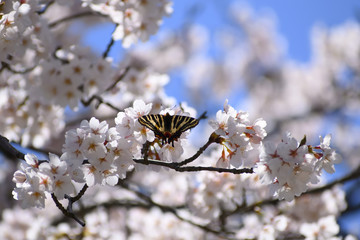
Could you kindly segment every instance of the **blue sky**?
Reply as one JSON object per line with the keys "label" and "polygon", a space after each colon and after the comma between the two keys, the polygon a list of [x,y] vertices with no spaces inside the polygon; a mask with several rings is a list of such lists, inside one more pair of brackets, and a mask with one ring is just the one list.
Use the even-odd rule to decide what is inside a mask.
{"label": "blue sky", "polygon": [[256,9],[262,9],[266,7],[272,9],[278,18],[278,30],[287,40],[288,44],[289,56],[300,61],[307,61],[310,56],[310,34],[313,26],[320,23],[329,27],[336,26],[350,19],[356,20],[356,15],[360,16],[360,1],[356,0],[305,0],[293,0],[289,1],[285,0],[266,0],[268,1],[252,0],[251,5]]}
{"label": "blue sky", "polygon": [[[287,57],[295,61],[306,62],[311,58],[311,46],[310,37],[312,29],[316,24],[321,24],[329,27],[333,27],[341,24],[349,20],[356,20],[356,15],[360,18],[360,0],[265,0],[238,1],[226,0],[199,0],[195,1],[187,0],[173,0],[174,13],[169,17],[163,19],[163,24],[160,29],[160,32],[170,29],[178,31],[185,21],[201,24],[210,29],[216,31],[221,29],[225,21],[229,21],[229,7],[233,2],[244,3],[253,8],[256,14],[271,12],[277,17],[277,31],[284,38],[287,43]],[[90,31],[84,37],[85,44],[91,46],[100,54],[105,50],[115,25],[109,24],[101,24]],[[187,91],[183,86],[179,87],[181,83],[181,79],[178,74],[171,74],[171,81],[166,88],[167,94],[176,97],[180,102],[189,100],[186,95]],[[121,60],[122,53],[124,52],[120,42],[116,42],[109,55],[114,58],[115,62]],[[189,13],[190,9],[196,9],[195,18],[189,19]],[[216,103],[215,108],[221,107],[222,103]],[[156,41],[157,34],[150,39]],[[235,97],[229,96],[230,101]]]}
{"label": "blue sky", "polygon": [[[277,16],[277,28],[280,34],[287,40],[288,46],[289,57],[299,61],[308,61],[311,49],[310,44],[310,36],[312,27],[316,24],[323,24],[330,27],[339,25],[350,19],[356,20],[356,15],[360,19],[360,0],[269,0],[234,1],[226,0],[199,0],[195,1],[187,0],[174,0],[174,13],[168,18],[164,18],[164,22],[159,31],[170,29],[178,29],[187,20],[189,9],[197,7],[197,14],[193,21],[215,29],[221,27],[228,13],[228,8],[232,2],[236,2],[245,3],[252,7],[258,13],[271,11]],[[84,36],[84,43],[93,47],[101,53],[105,48],[114,27],[110,24],[106,25],[100,25]],[[117,42],[109,55],[117,59],[122,51],[121,43]]]}
{"label": "blue sky", "polygon": [[198,22],[213,28],[221,27],[225,16],[228,12],[229,5],[234,2],[245,3],[250,6],[258,13],[272,11],[276,16],[279,33],[284,36],[288,44],[289,56],[294,59],[301,61],[308,61],[311,49],[310,44],[310,38],[311,30],[314,25],[320,23],[330,27],[338,25],[350,19],[356,20],[356,13],[360,19],[360,0],[279,0],[253,0],[249,1],[211,0],[192,1],[186,0],[174,0],[174,13],[169,19],[165,19],[163,29],[167,28],[178,27],[181,22],[186,18],[186,14],[190,6],[198,6],[198,16],[194,19]]}

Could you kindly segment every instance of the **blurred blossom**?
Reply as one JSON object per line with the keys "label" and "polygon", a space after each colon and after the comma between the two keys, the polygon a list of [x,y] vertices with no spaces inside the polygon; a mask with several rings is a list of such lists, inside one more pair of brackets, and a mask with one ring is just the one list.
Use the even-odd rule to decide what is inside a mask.
{"label": "blurred blossom", "polygon": [[148,40],[150,36],[156,33],[162,22],[162,17],[170,15],[172,12],[172,2],[165,0],[142,1],[138,0],[123,2],[125,1],[115,0],[107,2],[86,0],[83,0],[83,7],[89,6],[92,10],[109,16],[113,22],[117,24],[117,26],[112,36],[114,40],[122,40],[122,44],[125,49],[136,43],[140,40],[144,42]]}
{"label": "blurred blossom", "polygon": [[[348,22],[332,28],[319,25],[312,30],[312,55],[309,62],[301,63],[288,58],[286,42],[278,32],[276,19],[271,13],[261,14],[244,4],[231,4],[221,26],[211,29],[196,22],[198,16],[187,16],[178,29],[161,34],[149,42],[173,11],[172,2],[167,0],[89,0],[70,1],[26,0],[0,1],[0,133],[10,141],[43,150],[56,148],[58,154],[48,153],[48,160],[41,160],[36,155],[28,153],[10,178],[0,173],[3,183],[11,178],[15,187],[11,194],[26,211],[16,207],[1,210],[0,239],[131,239],[221,239],[228,238],[251,239],[286,239],[290,238],[352,240],[357,239],[341,229],[337,220],[352,204],[342,186],[338,185],[321,192],[301,195],[310,189],[326,184],[324,172],[332,174],[341,161],[355,169],[359,165],[360,143],[356,138],[359,134],[360,25],[356,22]],[[197,117],[199,108],[206,108],[211,115],[190,136],[187,130],[172,144],[166,143],[153,131],[139,123],[139,117],[150,114],[165,114]],[[109,57],[113,52],[104,52],[102,57],[91,48],[84,47],[81,41],[84,31],[104,20],[114,24],[114,30],[109,36],[109,51],[114,41],[120,40],[125,52],[121,52],[122,59],[118,63]],[[75,212],[84,208],[85,227],[62,221],[59,210],[51,200],[52,194],[65,204],[67,195],[74,196],[85,184],[90,187],[81,198],[81,209],[74,205]],[[228,171],[250,168],[255,171],[250,174],[209,171],[184,172],[176,164],[194,155],[200,148],[189,140],[189,136],[204,144],[210,135],[215,141],[193,161],[182,167],[218,167]],[[137,163],[136,159],[145,158],[144,143],[147,143],[147,159],[175,166],[175,170],[163,166]],[[186,93],[188,102],[180,102],[165,90],[173,85],[177,94]],[[88,17],[77,17],[75,25],[72,17],[80,13]],[[246,111],[232,106],[246,106]],[[320,134],[317,144],[310,144]],[[2,205],[11,206],[7,198]],[[222,109],[213,108],[224,102]],[[64,139],[56,139],[63,134]],[[93,99],[90,105],[84,104]]]}

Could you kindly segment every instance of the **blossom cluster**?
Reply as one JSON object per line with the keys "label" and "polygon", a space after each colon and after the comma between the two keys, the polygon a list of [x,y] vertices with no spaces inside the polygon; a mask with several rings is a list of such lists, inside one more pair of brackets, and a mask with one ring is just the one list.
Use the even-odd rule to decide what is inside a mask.
{"label": "blossom cluster", "polygon": [[2,36],[0,40],[0,50],[1,52],[0,61],[9,64],[20,63],[24,66],[33,67],[38,63],[40,59],[48,57],[54,49],[52,35],[45,21],[42,20],[37,12],[40,9],[37,0],[28,0],[26,1],[6,1],[2,3],[2,8],[5,12],[2,11],[0,21],[0,35]]}
{"label": "blossom cluster", "polygon": [[[169,81],[167,75],[156,73],[145,68],[141,70],[130,69],[128,77],[116,87],[108,89],[120,74],[116,73],[111,58],[98,58],[87,49],[61,38],[65,35],[62,28],[54,29],[53,25],[47,23],[55,20],[58,14],[52,14],[60,4],[64,9],[65,14],[69,14],[78,8],[70,6],[86,7],[90,6],[92,10],[106,14],[119,25],[115,34],[119,39],[119,34],[123,31],[124,39],[133,39],[135,44],[135,37],[146,41],[149,35],[156,32],[163,16],[171,13],[171,3],[167,1],[112,1],[108,4],[100,1],[83,1],[82,6],[74,1],[44,1],[32,0],[20,1],[19,0],[1,2],[0,32],[2,36],[1,40],[0,75],[1,89],[0,110],[3,117],[0,122],[0,129],[4,136],[25,146],[31,145],[41,147],[63,130],[65,123],[64,109],[68,106],[73,110],[78,110],[80,101],[87,102],[92,96],[112,92],[106,97],[114,97],[114,93],[118,92],[122,99],[115,100],[122,103],[121,108],[128,107],[138,96],[148,102],[154,102],[157,106],[166,105],[174,105],[174,99],[167,97],[163,90],[163,86]],[[47,10],[46,14],[41,14],[43,10]],[[126,63],[120,69],[128,67]]]}
{"label": "blossom cluster", "polygon": [[0,125],[0,132],[11,141],[19,142],[24,146],[32,145],[36,147],[41,147],[52,137],[60,133],[64,127],[64,109],[57,105],[50,104],[49,101],[40,101],[35,98],[34,95],[28,96],[27,80],[24,75],[18,74],[11,74],[6,71],[0,72],[0,85],[3,86],[0,90],[0,110],[1,114]]}
{"label": "blossom cluster", "polygon": [[79,102],[82,99],[86,100],[95,94],[102,94],[107,87],[109,87],[114,79],[115,72],[111,64],[113,63],[108,59],[94,59],[81,52],[84,50],[75,46],[71,46],[69,50],[58,50],[56,53],[57,58],[52,58],[41,61],[31,74],[32,81],[27,82],[28,87],[31,98],[33,98],[41,102],[58,105],[64,108],[68,106],[73,109],[77,110]]}
{"label": "blossom cluster", "polygon": [[149,68],[145,68],[132,63],[129,57],[124,65],[130,65],[132,66],[128,71],[122,80],[118,85],[118,94],[116,94],[116,101],[118,105],[123,108],[127,107],[133,103],[136,99],[141,99],[145,102],[149,102],[153,103],[152,112],[158,113],[162,110],[161,108],[165,106],[173,106],[176,104],[176,100],[166,94],[164,88],[170,80],[168,74],[161,74]]}
{"label": "blossom cluster", "polygon": [[[144,115],[151,113],[159,113],[161,114],[170,113],[170,115],[179,114],[186,114],[180,108],[176,109],[165,109],[159,112],[155,112],[158,110],[156,108],[152,109],[152,104],[145,104],[145,102],[141,100],[135,100],[133,107],[126,108],[124,112],[119,112],[115,120],[116,128],[120,135],[125,136],[126,139],[132,142],[132,148],[133,154],[135,158],[141,158],[141,149],[146,142],[148,141],[153,143],[148,153],[148,157],[161,160],[170,162],[175,161],[179,161],[181,156],[183,152],[183,142],[186,138],[186,133],[182,134],[178,140],[174,142],[174,146],[171,144],[167,143],[163,145],[159,139],[155,141],[155,136],[153,131],[143,126],[138,122],[138,118]],[[192,111],[191,108],[186,109],[185,105],[185,111]]]}
{"label": "blossom cluster", "polygon": [[84,7],[89,6],[92,10],[100,13],[109,16],[113,22],[117,24],[117,26],[112,36],[114,40],[122,40],[122,44],[125,49],[136,43],[140,40],[146,42],[150,36],[156,33],[162,22],[162,18],[171,14],[172,12],[172,3],[167,0],[160,0],[144,1],[140,0],[124,1],[118,0],[106,1],[82,0]]}
{"label": "blossom cluster", "polygon": [[[266,193],[266,189],[261,186],[255,175],[236,175],[229,173],[203,172],[197,174],[194,182],[189,182],[188,200],[187,202],[193,214],[203,219],[210,220],[214,220],[218,218],[223,211],[230,212],[234,211],[239,206],[243,205],[245,202],[249,204],[257,200],[258,201],[266,197],[263,193]],[[251,192],[251,197],[244,194],[247,191]]]}
{"label": "blossom cluster", "polygon": [[105,59],[96,60],[90,60],[79,53],[79,49],[75,47],[71,47],[70,51],[59,50],[56,55],[63,60],[52,58],[40,61],[38,66],[30,73],[26,75],[20,74],[14,74],[4,70],[0,73],[1,93],[0,110],[3,117],[0,122],[0,129],[4,136],[13,141],[20,142],[25,146],[31,144],[39,148],[44,145],[48,139],[57,135],[63,130],[65,124],[64,119],[64,108],[68,106],[77,111],[80,99],[86,100],[95,94],[100,94],[110,85],[115,73],[111,65],[111,62]]}
{"label": "blossom cluster", "polygon": [[[236,213],[228,224],[230,229],[236,229],[236,236],[239,238],[252,239],[278,239],[290,232],[303,234],[308,239],[313,239],[318,234],[321,239],[343,239],[339,237],[335,237],[339,232],[339,227],[334,218],[346,209],[345,192],[339,187],[325,191],[319,195],[309,195],[301,196],[290,202],[281,202],[279,206],[269,205],[262,206],[260,203],[265,199],[271,199],[271,193],[267,185],[263,184],[258,174],[244,175],[237,175],[226,173],[201,172],[196,174],[195,180],[189,181],[189,189],[187,199],[187,203],[192,214],[201,218],[205,223],[214,224],[222,216],[231,213]],[[259,205],[254,212],[242,207],[245,205],[246,207]]]}
{"label": "blossom cluster", "polygon": [[25,162],[20,164],[20,170],[17,170],[14,174],[13,180],[16,184],[16,187],[13,192],[13,195],[16,200],[20,200],[23,207],[30,207],[34,206],[39,207],[44,207],[45,205],[46,193],[52,193],[60,199],[63,199],[65,194],[73,193],[74,189],[68,171],[68,166],[65,162],[60,160],[59,157],[53,154],[49,154],[49,161],[41,163],[35,155],[31,154],[27,154],[25,157]]}
{"label": "blossom cluster", "polygon": [[[14,180],[17,184],[17,188],[14,192],[14,197],[30,205],[43,206],[45,197],[45,192],[53,193],[61,199],[66,194],[72,194],[70,187],[63,187],[57,181],[58,175],[54,176],[47,174],[53,172],[53,170],[44,170],[46,165],[46,169],[50,169],[49,164],[56,170],[59,165],[63,167],[59,174],[66,177],[66,181],[61,179],[60,182],[68,184],[70,180],[80,183],[85,183],[89,186],[93,186],[97,184],[115,186],[118,182],[118,178],[122,179],[126,177],[126,172],[134,168],[133,157],[140,158],[143,145],[146,141],[154,142],[155,138],[154,132],[138,123],[138,118],[151,112],[152,108],[152,104],[146,104],[141,100],[136,100],[133,107],[126,108],[123,112],[119,112],[115,120],[115,127],[109,128],[107,121],[101,121],[93,117],[89,121],[85,120],[82,121],[79,128],[67,131],[65,135],[65,143],[63,147],[63,153],[59,159],[56,155],[50,153],[50,159],[49,163],[39,163],[38,159],[32,155],[27,155],[26,160],[27,164],[23,164],[20,171],[16,172]],[[184,134],[177,140],[174,145],[167,143],[161,146],[160,141],[153,145],[149,152],[149,157],[157,157],[163,161],[179,161],[183,151],[182,142],[185,141],[186,134]],[[54,179],[55,185],[62,189],[61,191],[56,189],[48,179]],[[37,197],[37,202],[29,197]]]}
{"label": "blossom cluster", "polygon": [[249,152],[257,148],[267,134],[264,128],[266,127],[266,122],[262,119],[256,119],[253,124],[250,123],[249,114],[243,111],[237,111],[232,107],[226,101],[224,105],[224,111],[219,110],[216,115],[216,120],[210,121],[210,125],[215,129],[215,133],[223,137],[224,139],[223,143],[224,148],[221,156],[216,164],[218,167],[229,167],[230,165],[235,167],[244,166],[244,160],[248,158]]}
{"label": "blossom cluster", "polygon": [[129,148],[131,145],[129,141],[118,135],[115,128],[109,128],[107,123],[104,121],[100,122],[95,118],[91,118],[90,121],[82,121],[79,128],[67,132],[65,136],[65,142],[63,150],[62,160],[67,162],[71,169],[70,174],[74,180],[80,182],[85,181],[88,186],[92,186],[96,184],[109,185],[113,186],[118,183],[118,178],[125,178],[127,170],[132,167],[132,156]]}
{"label": "blossom cluster", "polygon": [[[51,209],[52,205],[47,204],[47,211],[30,211],[16,207],[12,209],[6,209],[2,215],[2,220],[0,224],[0,239],[27,239],[31,240],[46,239],[64,239],[72,239],[81,238],[86,232],[86,239],[90,240],[103,239],[109,239],[124,240],[129,239],[133,240],[142,239],[184,239],[188,240],[205,238],[206,233],[188,223],[181,221],[170,213],[163,213],[158,209],[154,208],[149,211],[138,208],[129,209],[113,208],[109,211],[103,208],[99,208],[85,216],[86,228],[79,225],[72,225],[68,222],[54,226],[49,219],[57,217],[52,213],[57,213],[56,209]],[[126,234],[126,229],[131,230]]]}
{"label": "blossom cluster", "polygon": [[321,142],[319,146],[312,147],[305,144],[305,139],[299,143],[299,142],[288,133],[283,136],[282,142],[277,145],[273,142],[262,143],[260,150],[260,160],[257,164],[257,168],[256,170],[264,184],[269,184],[270,189],[273,191],[275,197],[289,201],[293,200],[295,196],[298,196],[307,190],[310,184],[315,184],[319,182],[322,171],[323,170],[329,173],[334,173],[334,164],[341,162],[341,156],[334,151],[330,146],[331,135],[327,135],[325,138],[320,137]]}
{"label": "blossom cluster", "polygon": [[[226,102],[223,108],[210,123],[219,139],[209,155],[203,154],[182,169],[196,169],[198,163],[231,170],[243,167],[254,167],[255,174],[238,174],[204,171],[182,174],[172,171],[158,172],[158,166],[137,164],[135,160],[143,157],[145,149],[147,158],[166,162],[176,162],[195,149],[187,144],[187,131],[172,144],[162,143],[151,130],[139,124],[138,118],[148,114],[183,114],[195,117],[196,112],[184,104],[179,108],[167,108],[176,104],[176,100],[166,95],[163,87],[170,81],[165,72],[185,64],[187,75],[187,85],[197,100],[212,103],[205,94],[204,87],[212,84],[214,95],[227,94],[240,79],[249,85],[249,97],[257,100],[251,107],[253,113],[260,114],[267,119],[285,120],[277,123],[280,128],[291,128],[293,123],[297,132],[314,131],[316,125],[303,120],[302,115],[341,109],[338,95],[342,93],[351,110],[358,108],[357,89],[355,85],[347,89],[349,75],[358,80],[360,26],[353,22],[332,30],[317,28],[314,35],[315,56],[311,64],[306,66],[283,61],[283,52],[275,35],[274,27],[268,18],[257,18],[248,7],[232,8],[236,22],[246,37],[245,41],[235,41],[233,32],[222,38],[224,45],[224,62],[202,56],[206,48],[207,32],[200,26],[186,26],[184,39],[177,33],[162,41],[156,50],[146,52],[142,49],[130,53],[118,68],[127,73],[118,81],[111,59],[97,59],[91,52],[73,43],[76,36],[69,41],[59,25],[66,26],[66,20],[53,21],[62,16],[51,12],[60,10],[70,20],[73,13],[86,7],[96,16],[107,16],[117,26],[112,35],[113,40],[122,40],[123,47],[128,48],[140,40],[145,41],[158,30],[163,17],[171,13],[171,2],[167,0],[82,0],[76,1],[26,0],[0,1],[0,68],[0,133],[12,141],[40,148],[49,142],[53,136],[63,131],[65,124],[64,108],[68,107],[76,111],[80,100],[86,101],[96,94],[106,101],[113,100],[117,108],[126,109],[117,114],[114,127],[95,118],[82,121],[78,128],[66,131],[62,155],[49,154],[49,160],[39,160],[35,155],[27,154],[12,178],[16,185],[13,195],[23,207],[47,207],[41,218],[18,208],[3,211],[0,227],[0,239],[35,239],[63,238],[110,239],[218,239],[222,238],[257,239],[285,239],[289,237],[311,239],[342,239],[336,218],[347,208],[345,193],[339,186],[316,194],[300,195],[319,182],[323,171],[334,173],[334,164],[341,162],[341,157],[330,146],[331,135],[320,137],[320,144],[316,146],[307,145],[305,139],[298,141],[289,134],[284,135],[280,144],[264,142],[266,122],[262,119],[251,121],[247,112],[237,111]],[[76,193],[76,186],[85,184],[91,187],[82,198],[85,208],[90,201],[98,209],[85,213],[86,228],[74,226],[67,222],[52,226],[61,211],[50,211],[56,206],[46,203],[50,193],[60,199]],[[136,184],[139,192],[112,187],[127,176],[126,183]],[[110,206],[114,199],[119,201],[116,207]],[[339,93],[338,86],[347,92]],[[342,152],[356,155],[351,150]],[[270,201],[274,198],[288,201]],[[347,235],[346,240],[356,239]],[[302,128],[296,124],[302,122]]]}

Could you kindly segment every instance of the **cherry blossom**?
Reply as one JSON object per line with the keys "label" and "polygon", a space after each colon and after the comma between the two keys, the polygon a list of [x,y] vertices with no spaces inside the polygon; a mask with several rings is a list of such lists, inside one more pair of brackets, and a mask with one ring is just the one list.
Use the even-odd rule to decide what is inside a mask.
{"label": "cherry blossom", "polygon": [[[358,177],[359,141],[353,137],[358,135],[359,90],[358,86],[360,59],[360,28],[358,22],[348,22],[334,27],[316,26],[311,33],[312,54],[305,64],[290,58],[283,38],[279,35],[272,15],[259,13],[244,4],[229,4],[230,15],[222,19],[220,28],[209,29],[197,22],[198,11],[190,11],[176,31],[157,32],[173,11],[171,0],[81,0],[77,1],[43,0],[0,1],[0,139],[2,162],[0,169],[1,212],[0,239],[215,239],[337,239],[354,240],[356,231],[347,229],[337,220],[355,207],[350,199],[353,188],[344,188],[343,184]],[[157,133],[139,123],[139,118],[150,114],[191,116],[200,122],[196,127],[184,132],[172,143],[166,143]],[[113,33],[104,34],[105,46],[98,40],[96,48],[84,46],[95,24],[106,23],[113,26]],[[337,164],[344,162],[335,182],[328,181],[328,174],[338,173]],[[175,85],[176,96],[168,95]],[[124,49],[115,51],[116,44]],[[99,25],[103,31],[108,26]],[[324,132],[333,132],[319,137]]]}

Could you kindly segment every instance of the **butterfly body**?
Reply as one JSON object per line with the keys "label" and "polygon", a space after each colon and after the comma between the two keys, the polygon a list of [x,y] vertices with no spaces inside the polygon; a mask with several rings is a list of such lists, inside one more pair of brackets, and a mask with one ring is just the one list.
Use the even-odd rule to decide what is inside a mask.
{"label": "butterfly body", "polygon": [[171,143],[174,147],[174,142],[180,137],[183,132],[196,126],[200,122],[196,119],[191,117],[179,115],[170,115],[168,112],[166,115],[156,114],[151,114],[143,116],[138,119],[140,124],[148,128],[154,132],[157,137],[162,139],[162,142]]}

